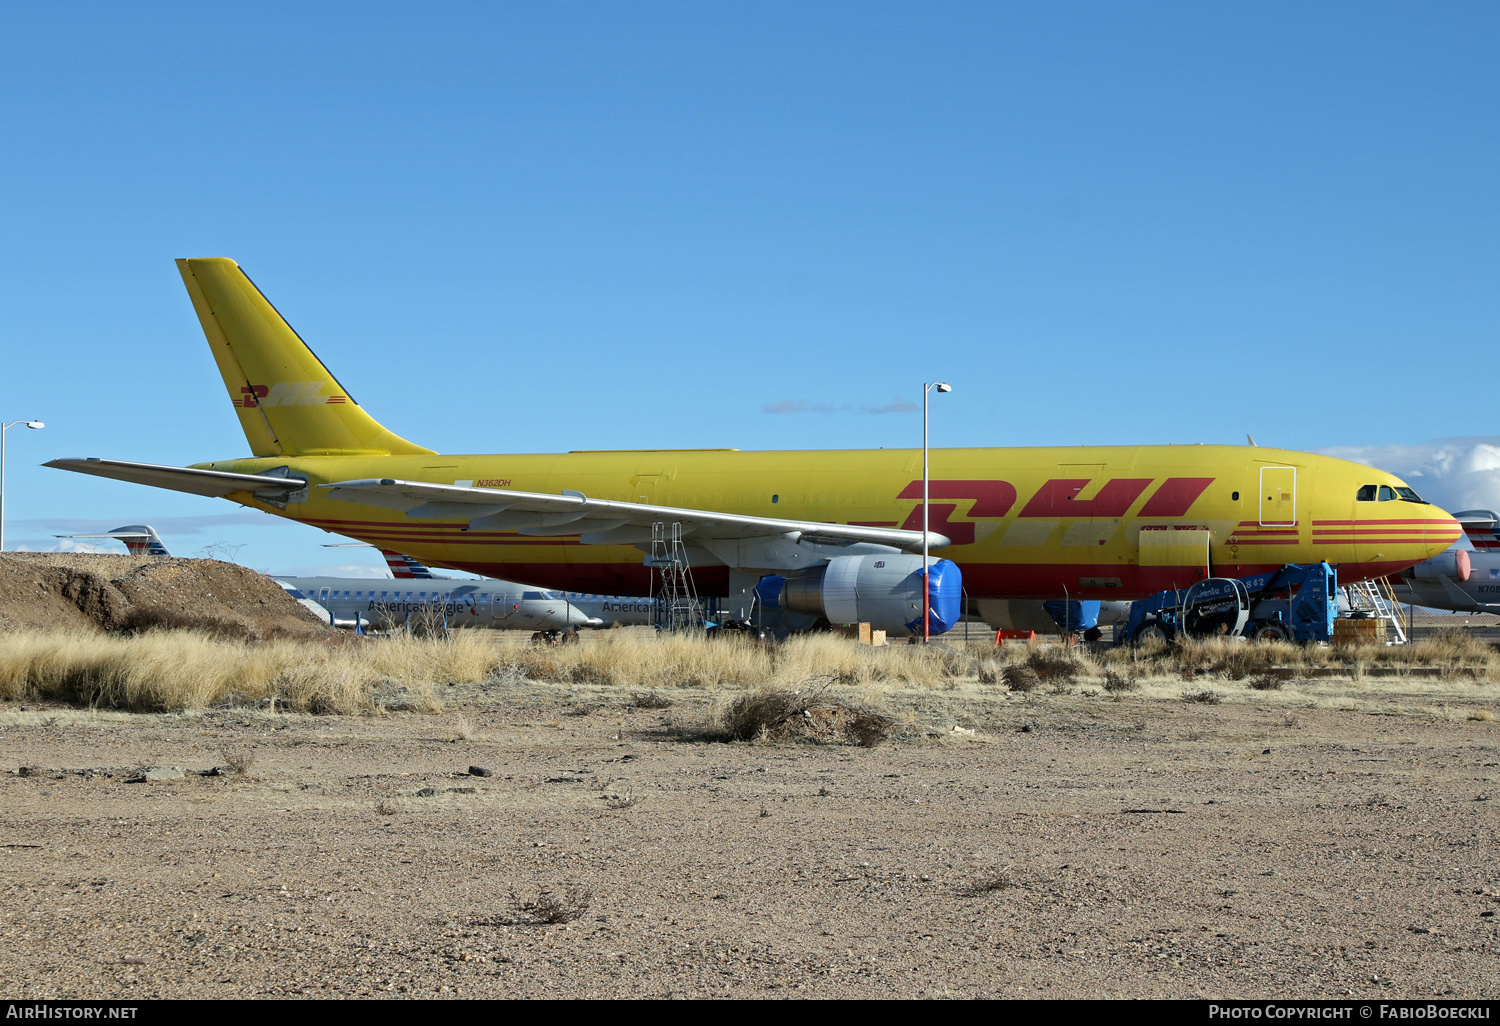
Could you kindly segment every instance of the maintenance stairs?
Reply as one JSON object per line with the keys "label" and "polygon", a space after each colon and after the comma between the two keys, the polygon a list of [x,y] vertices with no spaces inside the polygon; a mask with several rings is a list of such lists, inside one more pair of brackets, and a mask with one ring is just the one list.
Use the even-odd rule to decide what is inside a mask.
{"label": "maintenance stairs", "polygon": [[1390,644],[1405,645],[1408,640],[1400,614],[1400,606],[1388,581],[1381,579],[1377,582],[1369,580],[1346,586],[1345,591],[1350,603],[1350,609],[1352,614],[1376,619],[1388,625]]}
{"label": "maintenance stairs", "polygon": [[656,627],[660,630],[678,630],[704,627],[706,616],[704,608],[697,596],[686,549],[683,543],[681,523],[656,522],[652,526],[652,539],[649,563],[652,570],[652,597],[655,610]]}

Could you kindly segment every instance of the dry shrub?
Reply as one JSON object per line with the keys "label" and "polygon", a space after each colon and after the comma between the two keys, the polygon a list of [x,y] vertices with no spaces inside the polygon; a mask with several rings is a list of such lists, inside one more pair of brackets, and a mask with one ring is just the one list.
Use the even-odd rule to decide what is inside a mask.
{"label": "dry shrub", "polygon": [[1288,668],[1272,668],[1264,673],[1256,676],[1248,682],[1252,689],[1264,691],[1278,690],[1286,684],[1294,681],[1296,677],[1295,671]]}
{"label": "dry shrub", "polygon": [[980,684],[991,685],[1000,683],[1003,678],[1003,669],[992,661],[982,663],[979,667],[977,675]]}
{"label": "dry shrub", "polygon": [[1009,889],[1016,885],[1008,873],[998,872],[979,878],[969,885],[961,889],[960,894],[967,897],[981,897],[992,893]]}
{"label": "dry shrub", "polygon": [[1122,693],[1139,689],[1140,685],[1138,679],[1133,672],[1127,676],[1110,669],[1104,672],[1103,686],[1106,691],[1112,693]]}
{"label": "dry shrub", "polygon": [[232,773],[239,775],[246,774],[254,766],[255,756],[249,749],[226,746],[220,750],[226,765]]}
{"label": "dry shrub", "polygon": [[704,736],[719,740],[803,741],[821,744],[835,744],[871,747],[886,737],[894,720],[882,711],[866,706],[846,703],[817,692],[807,694],[781,689],[767,689],[739,696],[718,710]]}
{"label": "dry shrub", "polygon": [[572,883],[566,885],[561,895],[550,889],[543,889],[534,900],[521,900],[512,889],[510,893],[511,906],[514,911],[538,923],[551,925],[568,923],[577,919],[587,912],[593,900],[592,890]]}
{"label": "dry shrub", "polygon": [[1006,668],[1003,673],[1004,681],[1012,692],[1027,693],[1037,689],[1042,685],[1042,680],[1036,671],[1027,665],[1013,665]]}
{"label": "dry shrub", "polygon": [[1083,670],[1083,661],[1068,650],[1061,648],[1046,647],[1033,649],[1026,658],[1026,664],[1041,680],[1061,682],[1072,682]]}
{"label": "dry shrub", "polygon": [[1219,693],[1207,688],[1184,692],[1180,698],[1185,702],[1212,705],[1220,704],[1222,697]]}

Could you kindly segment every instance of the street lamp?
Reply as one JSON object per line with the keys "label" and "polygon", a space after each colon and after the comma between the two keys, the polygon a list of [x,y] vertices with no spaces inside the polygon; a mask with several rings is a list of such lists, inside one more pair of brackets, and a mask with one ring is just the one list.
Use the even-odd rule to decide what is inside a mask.
{"label": "street lamp", "polygon": [[923,544],[923,643],[929,642],[930,636],[930,586],[928,561],[929,539],[929,443],[928,420],[929,398],[931,390],[935,388],[939,393],[947,393],[953,390],[948,383],[924,383],[923,412],[923,489],[922,496],[923,518],[922,538]]}
{"label": "street lamp", "polygon": [[38,420],[8,422],[0,426],[0,552],[4,552],[4,522],[5,488],[4,482],[5,466],[5,433],[9,428],[24,423],[29,429],[41,429],[46,425]]}

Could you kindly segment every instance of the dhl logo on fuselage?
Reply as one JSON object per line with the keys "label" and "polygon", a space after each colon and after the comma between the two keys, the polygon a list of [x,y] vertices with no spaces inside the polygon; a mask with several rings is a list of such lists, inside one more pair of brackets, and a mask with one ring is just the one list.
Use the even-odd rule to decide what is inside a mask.
{"label": "dhl logo on fuselage", "polygon": [[[1017,515],[1021,518],[1111,518],[1124,517],[1137,500],[1150,488],[1154,478],[1124,478],[1107,480],[1090,499],[1079,498],[1093,479],[1051,479],[1042,485]],[[958,480],[932,480],[928,482],[929,528],[948,537],[954,545],[967,545],[975,542],[975,524],[950,520],[958,507],[957,503],[932,500],[974,500],[967,516],[974,519],[1001,518],[1007,516],[1019,498],[1015,487],[1007,481]],[[1169,478],[1154,490],[1137,515],[1145,517],[1183,517],[1215,478],[1188,478]],[[904,488],[897,498],[919,500],[901,527],[906,530],[922,530],[922,482],[917,479]]]}
{"label": "dhl logo on fuselage", "polygon": [[340,394],[325,396],[321,394],[325,382],[308,381],[304,382],[280,382],[271,386],[261,385],[242,386],[239,405],[246,407],[267,407],[309,405],[340,404],[349,402],[347,396]]}

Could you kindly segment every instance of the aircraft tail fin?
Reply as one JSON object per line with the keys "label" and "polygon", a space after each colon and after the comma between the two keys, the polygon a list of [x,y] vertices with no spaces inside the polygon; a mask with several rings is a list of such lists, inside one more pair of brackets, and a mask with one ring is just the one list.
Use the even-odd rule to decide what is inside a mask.
{"label": "aircraft tail fin", "polygon": [[429,568],[411,556],[390,550],[380,549],[394,578],[399,579],[433,579],[434,576]]}
{"label": "aircraft tail fin", "polygon": [[130,525],[99,534],[86,534],[58,535],[59,538],[110,538],[122,541],[131,556],[171,556],[153,527],[146,525]]}
{"label": "aircraft tail fin", "polygon": [[433,452],[395,435],[365,413],[234,261],[226,258],[195,258],[176,261],[253,453],[258,456],[429,454]]}
{"label": "aircraft tail fin", "polygon": [[1500,530],[1496,530],[1500,522],[1500,516],[1489,510],[1470,510],[1453,513],[1454,517],[1461,525],[1467,537],[1476,550],[1490,552],[1500,550]]}

